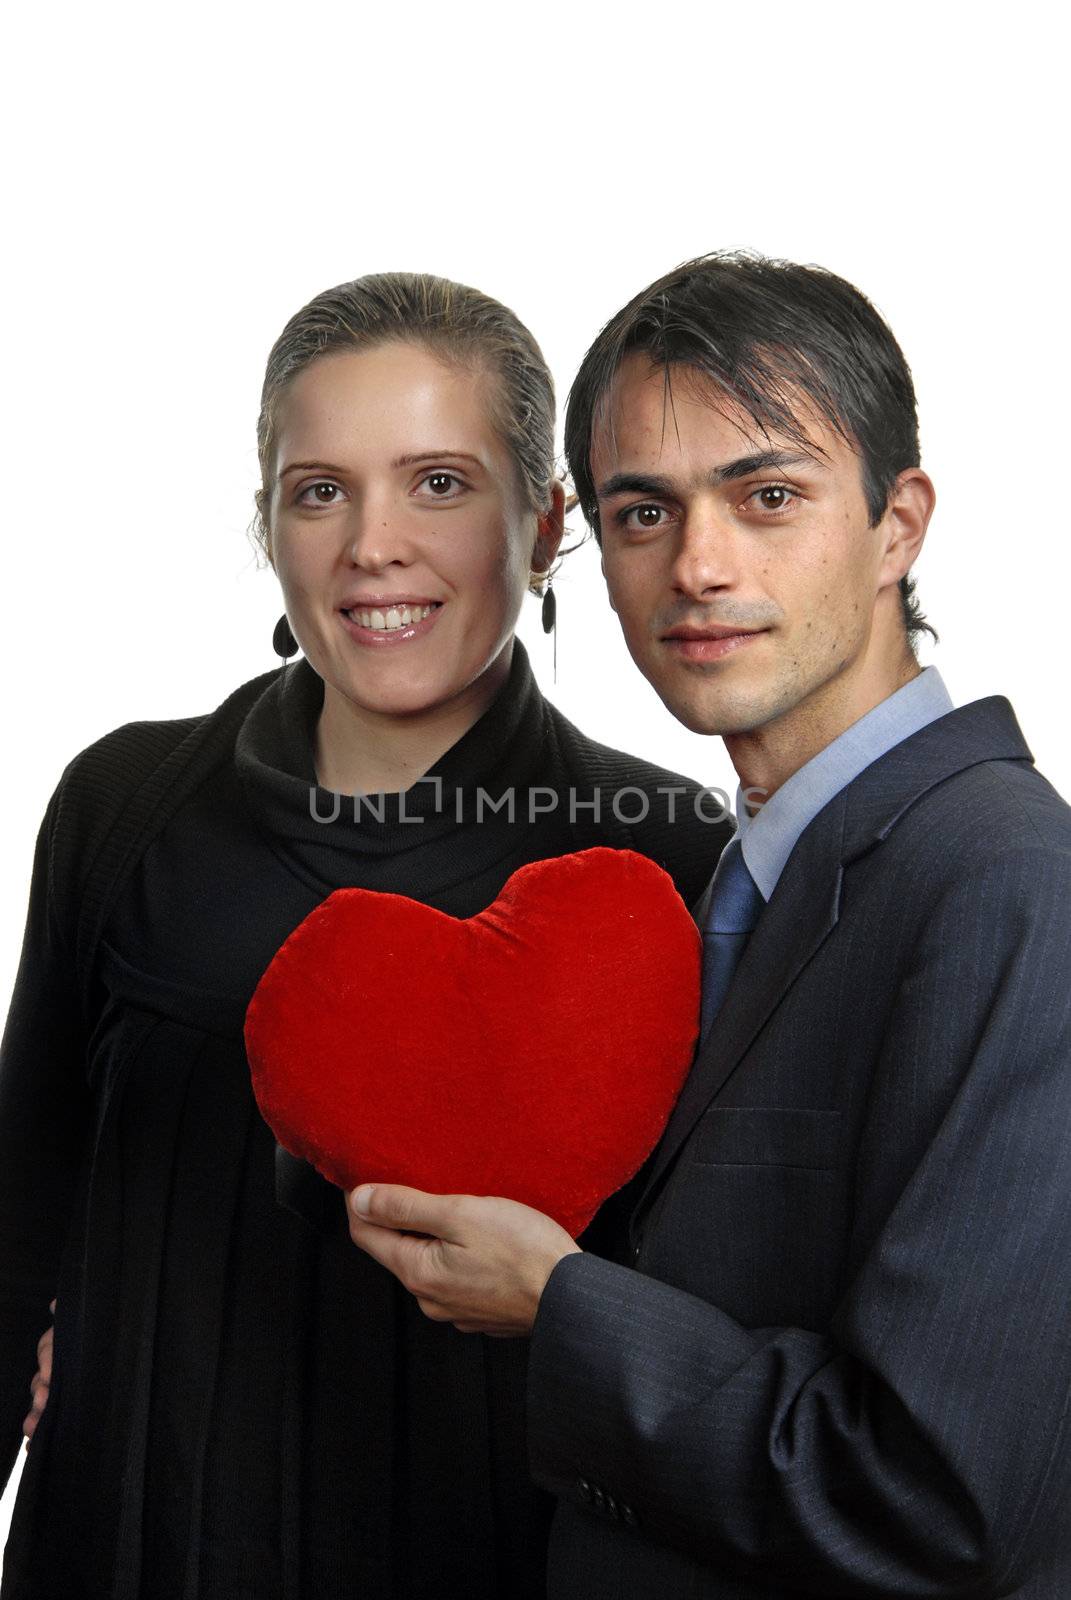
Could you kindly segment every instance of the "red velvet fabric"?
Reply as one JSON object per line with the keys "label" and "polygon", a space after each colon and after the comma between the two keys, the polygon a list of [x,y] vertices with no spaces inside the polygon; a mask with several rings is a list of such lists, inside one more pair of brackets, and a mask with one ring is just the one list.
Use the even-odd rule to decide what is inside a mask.
{"label": "red velvet fabric", "polygon": [[489,908],[470,919],[458,920],[403,896],[355,889],[334,890],[289,936],[263,974],[246,1012],[245,1039],[258,1106],[280,1143],[346,1190],[363,1181],[401,1182],[430,1192],[504,1195],[549,1213],[576,1237],[604,1200],[637,1170],[659,1137],[689,1067],[698,1027],[700,936],[669,876],[647,858],[630,851],[597,848],[521,867]]}

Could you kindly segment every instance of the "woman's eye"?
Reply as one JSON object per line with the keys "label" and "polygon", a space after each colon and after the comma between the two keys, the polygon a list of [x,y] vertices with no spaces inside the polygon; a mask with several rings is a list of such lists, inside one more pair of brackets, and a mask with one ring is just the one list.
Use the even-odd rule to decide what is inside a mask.
{"label": "woman's eye", "polygon": [[318,505],[329,506],[335,504],[341,492],[338,485],[328,481],[322,481],[307,485],[298,496],[298,503],[305,505]]}
{"label": "woman's eye", "polygon": [[752,498],[757,499],[763,509],[769,511],[780,511],[786,508],[789,503],[794,497],[794,492],[786,485],[770,484],[764,486],[757,490]]}
{"label": "woman's eye", "polygon": [[450,496],[455,486],[464,487],[461,480],[454,474],[442,471],[436,471],[425,476],[422,480],[422,484],[428,488],[432,495],[438,498],[446,498]]}
{"label": "woman's eye", "polygon": [[651,504],[631,507],[618,514],[617,520],[625,529],[638,530],[647,530],[660,527],[665,517],[665,511],[663,507]]}

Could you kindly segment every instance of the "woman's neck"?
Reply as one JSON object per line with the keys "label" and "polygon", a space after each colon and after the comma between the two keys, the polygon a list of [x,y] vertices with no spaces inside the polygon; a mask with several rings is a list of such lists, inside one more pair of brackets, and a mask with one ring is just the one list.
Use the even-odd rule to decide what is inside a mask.
{"label": "woman's neck", "polygon": [[408,790],[478,721],[510,674],[512,640],[485,672],[457,696],[425,711],[409,714],[381,714],[358,705],[325,680],[323,706],[316,726],[314,752],[317,781],[321,787],[343,794],[399,793]]}

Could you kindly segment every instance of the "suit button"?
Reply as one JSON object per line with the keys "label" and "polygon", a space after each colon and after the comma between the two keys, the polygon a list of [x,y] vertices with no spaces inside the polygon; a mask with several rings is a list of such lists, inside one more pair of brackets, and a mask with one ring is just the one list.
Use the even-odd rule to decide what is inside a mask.
{"label": "suit button", "polygon": [[606,1507],[609,1514],[614,1520],[620,1520],[621,1516],[621,1512],[618,1504],[612,1495],[606,1494]]}
{"label": "suit button", "polygon": [[602,1512],[606,1510],[606,1496],[600,1487],[596,1486],[592,1490],[592,1503],[596,1511]]}
{"label": "suit button", "polygon": [[621,1519],[625,1525],[631,1528],[637,1527],[639,1520],[634,1510],[628,1505],[623,1504],[620,1508]]}
{"label": "suit button", "polygon": [[578,1490],[582,1499],[590,1503],[592,1499],[592,1488],[589,1482],[582,1478],[578,1480]]}
{"label": "suit button", "polygon": [[641,1254],[642,1248],[642,1241],[637,1241],[631,1246],[629,1254],[633,1264],[637,1263]]}

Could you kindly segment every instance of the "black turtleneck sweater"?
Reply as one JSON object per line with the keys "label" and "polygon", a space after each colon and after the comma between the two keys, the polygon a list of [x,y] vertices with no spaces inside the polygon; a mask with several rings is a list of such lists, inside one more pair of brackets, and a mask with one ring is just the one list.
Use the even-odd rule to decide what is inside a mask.
{"label": "black turtleneck sweater", "polygon": [[[290,931],[335,887],[358,886],[408,895],[460,918],[485,908],[520,864],[601,843],[643,849],[668,868],[688,901],[700,893],[728,831],[696,820],[688,781],[589,742],[541,698],[519,644],[507,683],[486,713],[418,786],[354,817],[352,802],[317,790],[312,750],[323,685],[305,662],[242,686],[211,718],[123,727],[71,762],[50,805],[39,841],[24,951],[0,1060],[0,1324],[5,1464],[13,1461],[49,1299],[58,1294],[53,1390],[27,1460],[6,1558],[2,1600],[134,1600],[409,1600],[541,1597],[549,1504],[527,1479],[524,1422],[525,1341],[486,1340],[428,1321],[390,1275],[350,1244],[341,1196],[302,1163],[281,1159],[252,1099],[242,1039],[244,1012],[259,976]],[[650,818],[630,828],[612,817],[612,794],[628,784],[651,796]],[[477,788],[497,799],[512,787],[516,809],[475,817]],[[529,790],[553,790],[559,804],[529,821]],[[671,826],[659,786],[686,785]],[[605,1248],[608,1208],[581,1242]],[[85,943],[86,910],[100,906],[99,933]],[[582,804],[601,789],[601,820]]]}

